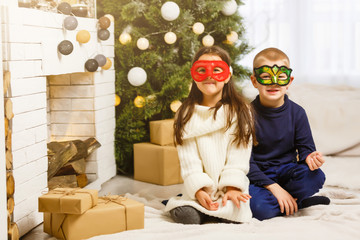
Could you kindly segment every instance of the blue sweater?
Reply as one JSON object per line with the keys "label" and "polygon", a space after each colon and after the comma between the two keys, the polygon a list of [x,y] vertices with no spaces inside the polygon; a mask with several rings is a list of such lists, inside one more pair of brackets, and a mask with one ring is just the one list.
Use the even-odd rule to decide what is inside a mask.
{"label": "blue sweater", "polygon": [[[255,112],[255,119],[256,123],[255,127],[257,140],[259,144],[253,147],[250,162],[250,169],[248,175],[251,184],[261,186],[271,184],[275,182],[264,173],[266,169],[293,162],[303,163],[309,154],[316,150],[307,116],[303,108],[289,99],[285,94],[284,103],[281,107],[275,108],[268,108],[261,105],[259,96],[252,102]],[[297,155],[299,155],[299,159],[297,161]]]}

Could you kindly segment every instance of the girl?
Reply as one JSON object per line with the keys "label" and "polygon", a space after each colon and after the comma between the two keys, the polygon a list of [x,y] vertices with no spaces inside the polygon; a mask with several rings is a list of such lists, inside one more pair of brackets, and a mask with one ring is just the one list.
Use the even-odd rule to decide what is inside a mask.
{"label": "girl", "polygon": [[203,47],[196,53],[191,70],[191,74],[194,81],[188,97],[179,109],[175,117],[174,130],[174,136],[180,161],[182,177],[184,181],[184,191],[182,196],[170,198],[164,211],[170,211],[171,218],[176,222],[186,224],[200,224],[209,220],[221,222],[248,222],[252,216],[249,205],[250,196],[248,192],[249,182],[247,175],[252,145],[252,141],[255,137],[254,132],[254,126],[250,107],[237,92],[231,79],[229,54],[219,46]]}

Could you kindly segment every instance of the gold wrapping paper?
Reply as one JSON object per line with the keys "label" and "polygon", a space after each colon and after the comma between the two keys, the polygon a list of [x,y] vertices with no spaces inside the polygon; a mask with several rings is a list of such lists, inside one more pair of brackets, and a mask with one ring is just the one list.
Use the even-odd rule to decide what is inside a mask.
{"label": "gold wrapping paper", "polygon": [[50,191],[46,194],[40,196],[38,200],[39,212],[63,213],[70,214],[81,214],[96,205],[98,201],[98,192],[99,191],[95,190],[76,188],[57,188]]}
{"label": "gold wrapping paper", "polygon": [[138,202],[134,200],[125,198],[120,196],[99,197],[98,205],[90,209],[81,215],[75,214],[70,214],[44,213],[44,222],[43,227],[45,232],[60,239],[75,240],[86,239],[97,235],[110,234],[128,230],[140,229],[144,228],[144,204]]}
{"label": "gold wrapping paper", "polygon": [[150,142],[154,144],[157,144],[162,146],[167,145],[171,145],[174,143],[173,139],[173,129],[174,119],[164,119],[166,120],[150,121],[149,125],[150,129]]}
{"label": "gold wrapping paper", "polygon": [[138,143],[134,145],[134,179],[141,181],[162,185],[178,184],[183,182],[181,177],[180,166],[178,155],[176,147],[172,146],[161,146],[149,143]]}

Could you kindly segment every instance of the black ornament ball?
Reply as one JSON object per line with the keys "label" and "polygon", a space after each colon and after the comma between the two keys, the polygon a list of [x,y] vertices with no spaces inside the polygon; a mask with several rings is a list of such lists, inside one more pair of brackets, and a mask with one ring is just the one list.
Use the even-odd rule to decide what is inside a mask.
{"label": "black ornament ball", "polygon": [[70,15],[72,9],[70,4],[66,2],[61,2],[58,6],[57,8],[58,12],[66,15]]}
{"label": "black ornament ball", "polygon": [[85,69],[90,72],[95,72],[99,66],[98,62],[94,59],[88,59],[85,64]]}
{"label": "black ornament ball", "polygon": [[110,32],[106,29],[102,29],[98,30],[98,37],[99,39],[104,41],[105,40],[109,39],[110,35]]}
{"label": "black ornament ball", "polygon": [[65,55],[69,55],[73,50],[73,46],[72,42],[71,42],[68,40],[64,40],[58,44],[58,50],[61,54]]}

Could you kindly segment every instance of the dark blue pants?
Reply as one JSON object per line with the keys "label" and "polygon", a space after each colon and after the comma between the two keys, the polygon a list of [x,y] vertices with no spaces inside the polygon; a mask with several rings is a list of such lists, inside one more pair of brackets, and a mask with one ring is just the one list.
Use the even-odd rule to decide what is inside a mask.
{"label": "dark blue pants", "polygon": [[[307,164],[290,163],[281,166],[271,167],[264,172],[267,176],[273,180],[292,195],[292,197],[297,199],[298,208],[301,209],[301,203],[304,199],[308,198],[319,191],[322,187],[325,181],[325,174],[319,169],[311,172]],[[276,198],[270,191],[263,187],[250,184],[249,193],[252,197],[250,200],[250,206],[254,217],[260,220],[268,219],[285,214],[280,212],[280,207]]]}

